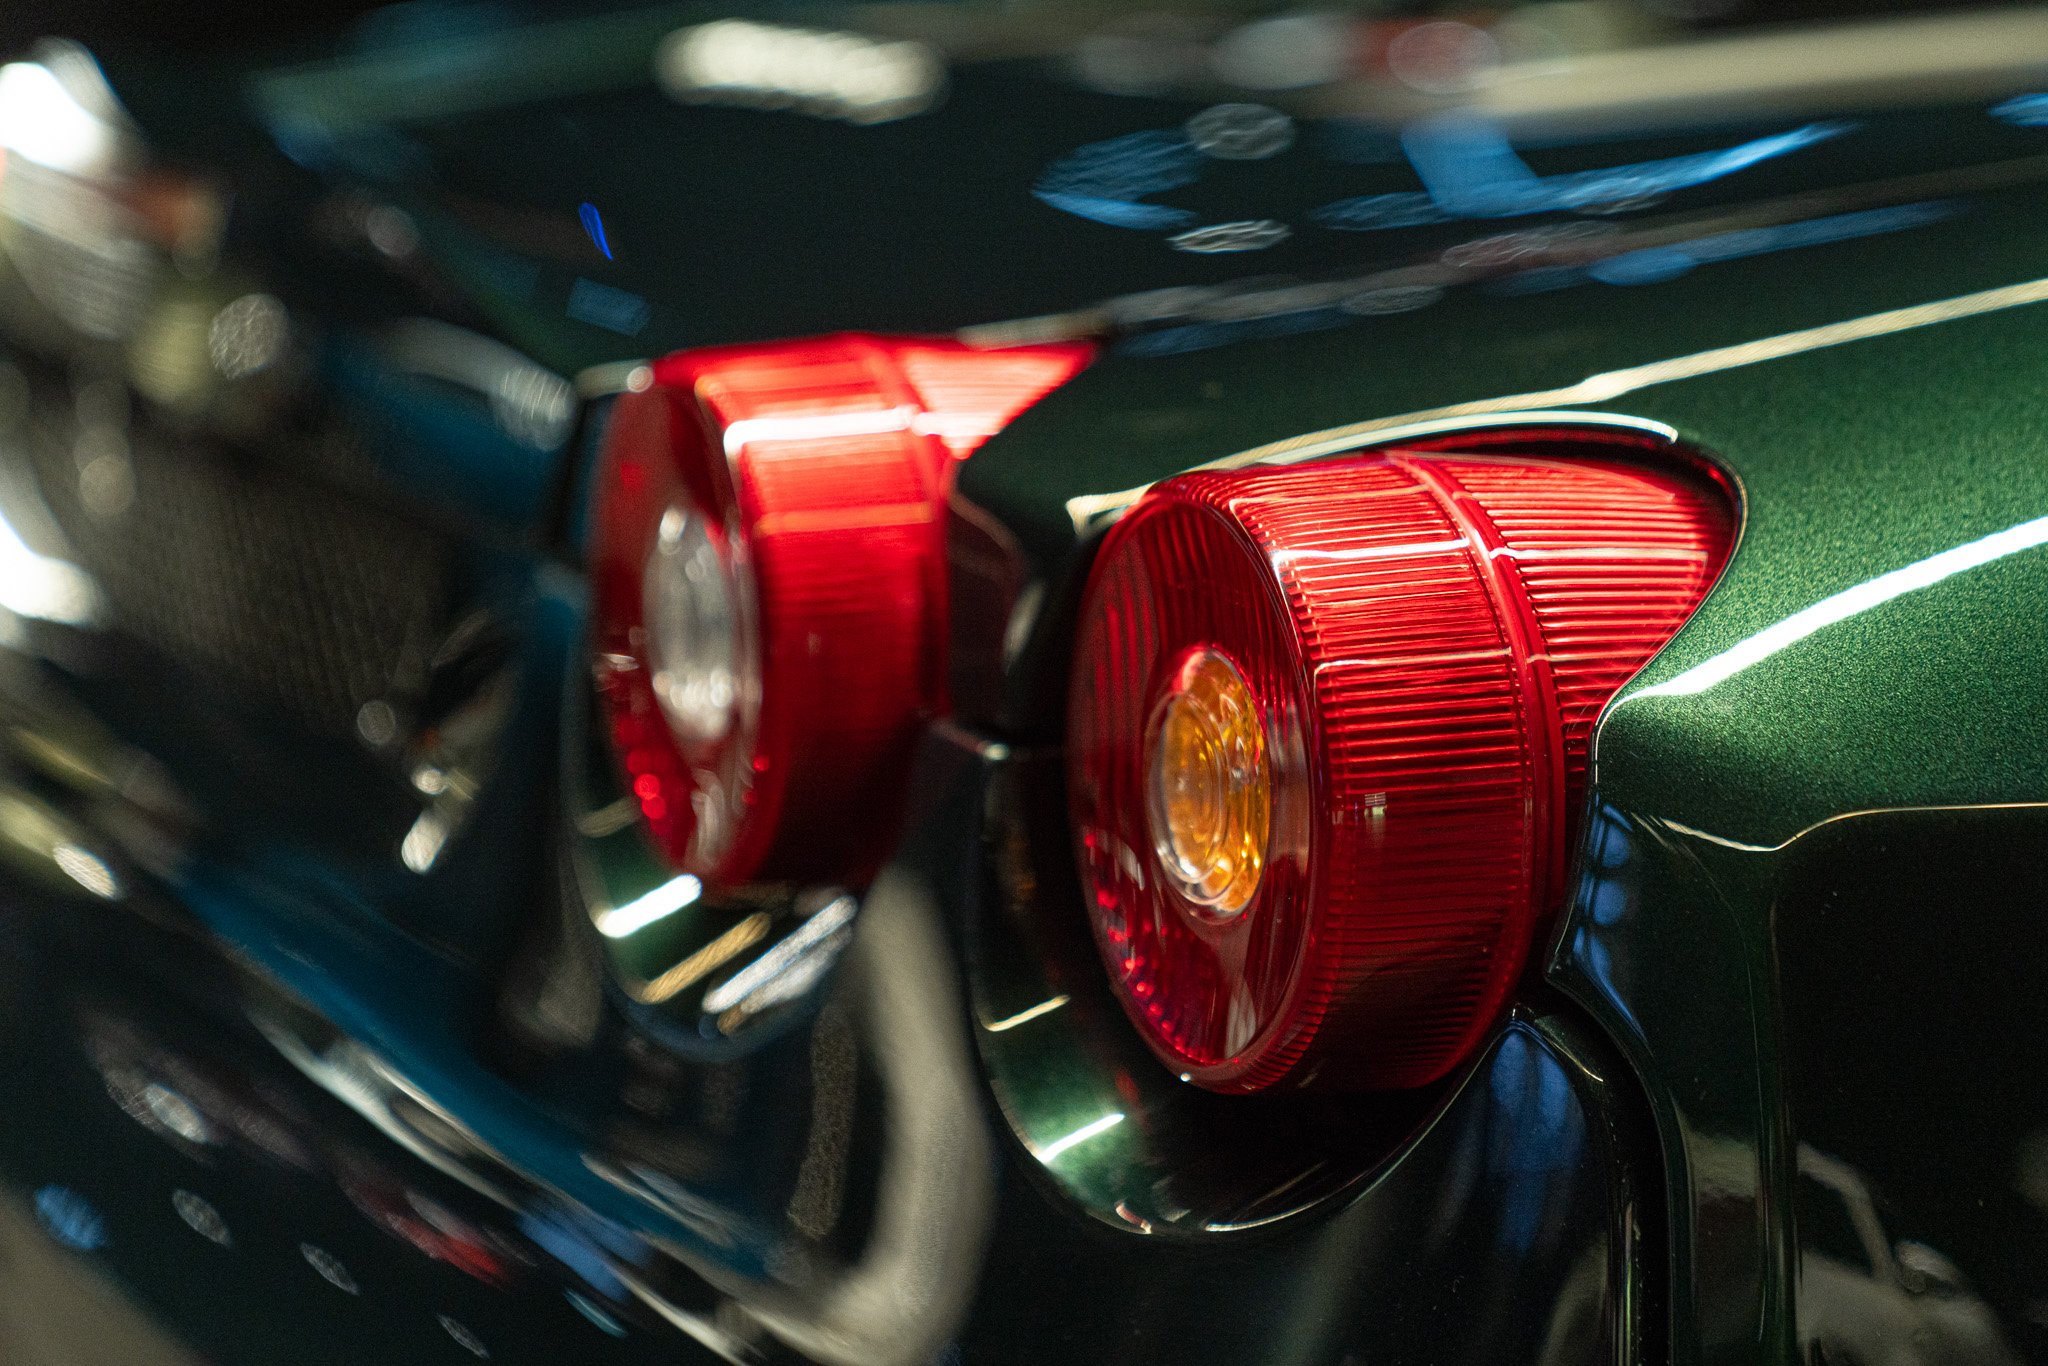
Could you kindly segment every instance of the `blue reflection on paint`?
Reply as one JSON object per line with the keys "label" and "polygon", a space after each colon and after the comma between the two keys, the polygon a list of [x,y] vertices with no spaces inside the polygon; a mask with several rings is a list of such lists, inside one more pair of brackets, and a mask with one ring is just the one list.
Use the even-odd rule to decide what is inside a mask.
{"label": "blue reflection on paint", "polygon": [[1622,285],[1653,283],[1681,276],[1697,265],[1887,233],[1941,222],[1960,214],[1964,206],[1959,201],[1943,200],[1853,212],[1784,225],[1714,234],[1687,242],[1622,254],[1587,266],[1586,276],[1604,283]]}
{"label": "blue reflection on paint", "polygon": [[1930,225],[1958,215],[1968,206],[1959,201],[1945,200],[1854,212],[1790,224],[1731,232],[1625,253],[1585,266],[1545,266],[1520,273],[1491,286],[1495,291],[1509,295],[1526,295],[1573,287],[1591,280],[1618,286],[1644,285],[1675,279],[1702,264],[1848,240]]}
{"label": "blue reflection on paint", "polygon": [[1041,189],[1034,192],[1036,197],[1047,204],[1071,214],[1115,227],[1162,231],[1182,227],[1194,222],[1197,216],[1191,211],[1159,205],[1099,197],[1052,192]]}
{"label": "blue reflection on paint", "polygon": [[1992,116],[2017,126],[2036,127],[2048,126],[2048,93],[2032,93],[2015,97],[1993,107],[1990,111]]}
{"label": "blue reflection on paint", "polygon": [[1414,124],[1403,136],[1404,149],[1432,197],[1449,212],[1464,217],[1508,217],[1553,210],[1581,209],[1696,187],[1766,161],[1838,136],[1851,126],[1844,123],[1816,123],[1719,150],[1598,170],[1537,177],[1513,150],[1501,129],[1487,121],[1466,116],[1452,116]]}
{"label": "blue reflection on paint", "polygon": [[1635,838],[1628,818],[1612,805],[1604,804],[1595,810],[1588,837],[1589,847],[1588,870],[1573,901],[1585,910],[1570,933],[1566,955],[1600,991],[1609,1005],[1634,1026],[1636,1019],[1625,1001],[1609,939],[1637,907],[1638,897],[1633,865]]}
{"label": "blue reflection on paint", "polygon": [[1199,176],[1206,158],[1179,130],[1148,130],[1083,145],[1052,163],[1041,176],[1032,193],[1051,207],[1112,226],[1156,230],[1182,226],[1195,220],[1192,212],[1139,202],[1144,196],[1192,184]]}
{"label": "blue reflection on paint", "polygon": [[64,1246],[82,1252],[95,1251],[106,1244],[105,1220],[83,1195],[67,1187],[51,1185],[41,1188],[35,1195],[35,1205],[38,1221],[49,1236]]}
{"label": "blue reflection on paint", "polygon": [[1402,133],[1402,148],[1428,191],[1425,195],[1376,195],[1336,201],[1312,212],[1314,220],[1337,230],[1367,231],[1463,218],[1501,218],[1603,207],[1701,186],[1758,164],[1839,136],[1854,125],[1839,122],[1815,123],[1718,150],[1595,170],[1540,177],[1522,160],[1498,125],[1466,113],[1417,122]]}
{"label": "blue reflection on paint", "polygon": [[1242,320],[1197,322],[1132,336],[1117,344],[1117,354],[1153,357],[1188,353],[1242,341],[1291,335],[1347,325],[1357,321],[1357,316],[1334,307]]}
{"label": "blue reflection on paint", "polygon": [[1340,231],[1375,231],[1448,222],[1452,219],[1428,194],[1420,192],[1396,192],[1341,200],[1312,210],[1309,217],[1320,225]]}
{"label": "blue reflection on paint", "polygon": [[1490,1170],[1507,1178],[1498,1183],[1504,1198],[1496,1236],[1502,1249],[1524,1254],[1536,1245],[1546,1226],[1562,1218],[1570,1196],[1569,1177],[1579,1164],[1585,1140],[1584,1118],[1573,1101],[1570,1079],[1559,1062],[1523,1029],[1512,1029],[1503,1036],[1488,1079],[1496,1108],[1489,1135],[1487,1163]]}
{"label": "blue reflection on paint", "polygon": [[592,242],[608,260],[613,259],[613,252],[609,245],[601,213],[593,203],[585,202],[579,205],[578,215],[586,233]]}
{"label": "blue reflection on paint", "polygon": [[613,1298],[622,1298],[628,1293],[625,1284],[612,1267],[608,1258],[586,1233],[558,1215],[543,1211],[521,1212],[518,1222],[520,1229],[529,1239],[601,1293]]}
{"label": "blue reflection on paint", "polygon": [[1596,866],[1609,869],[1620,867],[1628,861],[1633,853],[1633,843],[1624,824],[1617,822],[1608,822],[1602,826],[1593,853],[1593,861]]}
{"label": "blue reflection on paint", "polygon": [[1620,921],[1631,905],[1631,899],[1626,889],[1619,884],[1611,881],[1594,886],[1589,905],[1589,913],[1596,924],[1606,927],[1612,926]]}
{"label": "blue reflection on paint", "polygon": [[627,1330],[617,1319],[583,1295],[572,1289],[564,1291],[565,1298],[574,1308],[599,1329],[614,1337],[624,1337]]}
{"label": "blue reflection on paint", "polygon": [[[1854,126],[1843,122],[1814,123],[1716,150],[1589,171],[1539,176],[1520,157],[1498,125],[1466,112],[1416,122],[1396,138],[1381,127],[1343,120],[1324,128],[1318,138],[1319,150],[1332,160],[1354,164],[1395,160],[1404,155],[1426,186],[1423,192],[1382,193],[1338,200],[1308,211],[1310,220],[1339,231],[1379,231],[1468,219],[1507,218],[1548,212],[1605,209],[1702,185],[1840,135]],[[1086,144],[1052,162],[1032,190],[1049,207],[1113,227],[1168,232],[1195,221],[1189,210],[1145,202],[1148,196],[1195,183],[1208,160],[1180,129],[1153,129]]]}
{"label": "blue reflection on paint", "polygon": [[571,287],[566,311],[570,318],[628,336],[635,336],[645,327],[651,312],[648,302],[639,295],[579,277]]}

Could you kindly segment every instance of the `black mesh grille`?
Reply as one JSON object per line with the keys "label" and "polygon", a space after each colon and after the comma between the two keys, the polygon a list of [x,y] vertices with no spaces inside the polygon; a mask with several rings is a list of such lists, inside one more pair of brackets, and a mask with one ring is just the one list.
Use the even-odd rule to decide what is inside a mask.
{"label": "black mesh grille", "polygon": [[240,698],[288,711],[325,733],[348,733],[363,702],[404,691],[445,607],[448,575],[445,549],[433,532],[310,481],[294,482],[282,468],[132,434],[132,499],[83,496],[90,487],[65,438],[51,431],[34,443],[40,479],[55,517],[108,600],[114,623]]}

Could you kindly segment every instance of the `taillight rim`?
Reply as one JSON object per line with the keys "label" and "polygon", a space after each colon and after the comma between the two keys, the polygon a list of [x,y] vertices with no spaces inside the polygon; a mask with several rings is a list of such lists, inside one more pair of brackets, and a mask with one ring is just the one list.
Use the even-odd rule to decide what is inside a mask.
{"label": "taillight rim", "polygon": [[[713,882],[722,869],[751,856],[732,842],[755,798],[753,754],[759,742],[761,675],[758,584],[725,462],[706,458],[716,441],[715,424],[695,393],[651,385],[618,398],[598,468],[590,562],[593,576],[592,674],[630,801],[636,801],[656,843],[678,868]],[[672,511],[701,527],[719,559],[733,595],[735,664],[748,679],[740,685],[731,727],[715,739],[683,735],[657,687],[659,647],[652,644],[648,584],[663,524]],[[636,422],[654,430],[637,451],[627,434]]]}

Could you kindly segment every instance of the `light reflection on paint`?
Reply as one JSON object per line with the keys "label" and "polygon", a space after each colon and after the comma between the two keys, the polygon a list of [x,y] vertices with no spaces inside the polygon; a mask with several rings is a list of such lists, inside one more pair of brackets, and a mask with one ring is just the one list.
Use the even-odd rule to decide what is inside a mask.
{"label": "light reflection on paint", "polygon": [[97,589],[86,573],[68,562],[38,553],[25,543],[4,515],[0,515],[0,610],[19,617],[71,625],[91,625],[100,607]]}
{"label": "light reflection on paint", "polygon": [[1178,250],[1200,254],[1216,254],[1261,250],[1285,240],[1292,232],[1286,225],[1269,219],[1235,221],[1206,226],[1178,234],[1168,239],[1168,244]]}
{"label": "light reflection on paint", "polygon": [[1131,229],[1160,231],[1183,227],[1193,222],[1196,216],[1191,210],[1041,189],[1034,193],[1043,202],[1070,214],[1111,226]]}
{"label": "light reflection on paint", "polygon": [[1629,285],[1660,282],[1681,276],[1698,265],[1877,235],[1933,224],[1957,216],[1965,207],[1958,201],[1946,200],[1859,211],[1790,224],[1714,234],[1687,242],[1629,252],[1594,263],[1584,271],[1588,277],[1608,284]]}
{"label": "light reflection on paint", "polygon": [[83,106],[53,71],[41,63],[15,62],[0,66],[0,148],[54,170],[84,177],[106,171],[117,153],[116,131],[93,112]]}
{"label": "light reflection on paint", "polygon": [[221,1248],[232,1247],[234,1242],[231,1232],[216,1208],[202,1197],[189,1190],[180,1189],[173,1192],[172,1204],[179,1217],[195,1232]]}
{"label": "light reflection on paint", "polygon": [[1313,211],[1312,217],[1325,227],[1348,231],[1371,231],[1464,219],[1517,217],[1546,212],[1596,209],[1692,189],[1843,134],[1852,124],[1814,123],[1719,150],[1593,170],[1539,177],[1515,151],[1498,125],[1469,115],[1454,115],[1413,124],[1401,134],[1401,146],[1427,191],[1372,195],[1337,201]]}
{"label": "light reflection on paint", "polygon": [[95,1251],[106,1244],[107,1232],[104,1218],[83,1195],[67,1187],[52,1185],[41,1188],[34,1197],[38,1221],[49,1236],[63,1246],[79,1251]]}
{"label": "light reflection on paint", "polygon": [[723,434],[723,444],[727,455],[736,455],[750,443],[777,441],[813,441],[847,436],[876,435],[909,430],[918,410],[908,404],[895,407],[791,417],[742,418],[728,423]]}
{"label": "light reflection on paint", "polygon": [[730,18],[681,30],[664,41],[657,57],[657,73],[668,94],[681,101],[774,109],[779,108],[866,125],[912,116],[934,107],[947,81],[945,61],[936,48],[915,40],[883,40],[852,33],[813,30]]}
{"label": "light reflection on paint", "polygon": [[668,881],[624,905],[607,910],[595,917],[596,928],[607,938],[624,938],[674,914],[697,901],[703,892],[701,882],[694,876],[682,875]]}
{"label": "light reflection on paint", "polygon": [[629,988],[634,998],[646,1004],[657,1004],[670,999],[724,965],[762,938],[770,926],[770,917],[757,911],[641,988]]}
{"label": "light reflection on paint", "polygon": [[623,1337],[626,1333],[624,1326],[614,1317],[575,1290],[565,1290],[564,1295],[568,1302],[591,1323],[610,1336]]}
{"label": "light reflection on paint", "polygon": [[1667,681],[1641,690],[1635,697],[1697,695],[1822,630],[1906,594],[1931,587],[1955,575],[2048,542],[2048,517],[2044,515],[1899,568],[1830,596],[1791,615]]}
{"label": "light reflection on paint", "polygon": [[61,843],[51,851],[52,862],[83,889],[102,899],[118,899],[122,893],[120,882],[104,861],[96,855],[73,843]]}
{"label": "light reflection on paint", "polygon": [[1122,1112],[1111,1112],[1037,1150],[1037,1155],[1042,1162],[1049,1165],[1072,1148],[1104,1133],[1121,1123],[1126,1117]]}
{"label": "light reflection on paint", "polygon": [[602,216],[595,204],[585,201],[579,206],[578,213],[579,219],[586,233],[592,242],[608,261],[613,259],[613,252],[609,244]]}
{"label": "light reflection on paint", "polygon": [[1053,162],[1032,191],[1042,202],[1066,212],[1112,226],[1144,230],[1162,230],[1187,226],[1196,220],[1190,210],[1138,202],[1145,196],[1190,185],[1198,178],[1206,159],[1179,128],[1142,131],[1084,145]]}
{"label": "light reflection on paint", "polygon": [[986,1031],[994,1033],[1005,1032],[1045,1016],[1065,1006],[1070,999],[1067,995],[1061,994],[1005,1018],[987,1023],[983,1026]]}
{"label": "light reflection on paint", "polygon": [[2032,93],[2015,97],[1993,107],[1989,112],[1995,117],[2012,124],[2029,127],[2039,127],[2048,126],[2048,93]]}
{"label": "light reflection on paint", "polygon": [[744,1004],[756,1010],[785,1000],[808,988],[834,959],[845,942],[858,906],[851,897],[841,896],[833,900],[777,945],[703,998],[703,1009],[713,1015]]}

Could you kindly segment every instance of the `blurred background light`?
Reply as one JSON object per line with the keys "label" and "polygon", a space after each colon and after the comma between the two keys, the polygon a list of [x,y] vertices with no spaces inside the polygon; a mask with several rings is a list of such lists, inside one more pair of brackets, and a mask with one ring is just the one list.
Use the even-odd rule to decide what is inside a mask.
{"label": "blurred background light", "polygon": [[733,19],[682,29],[665,40],[657,54],[657,74],[669,94],[689,103],[729,103],[749,107],[786,108],[799,112],[865,124],[903,118],[931,109],[944,87],[945,63],[936,48],[915,40],[879,40],[852,33],[819,31]]}
{"label": "blurred background light", "polygon": [[113,128],[84,106],[49,67],[37,62],[13,62],[0,67],[0,148],[54,170],[82,176],[104,173],[113,162],[119,141]]}

